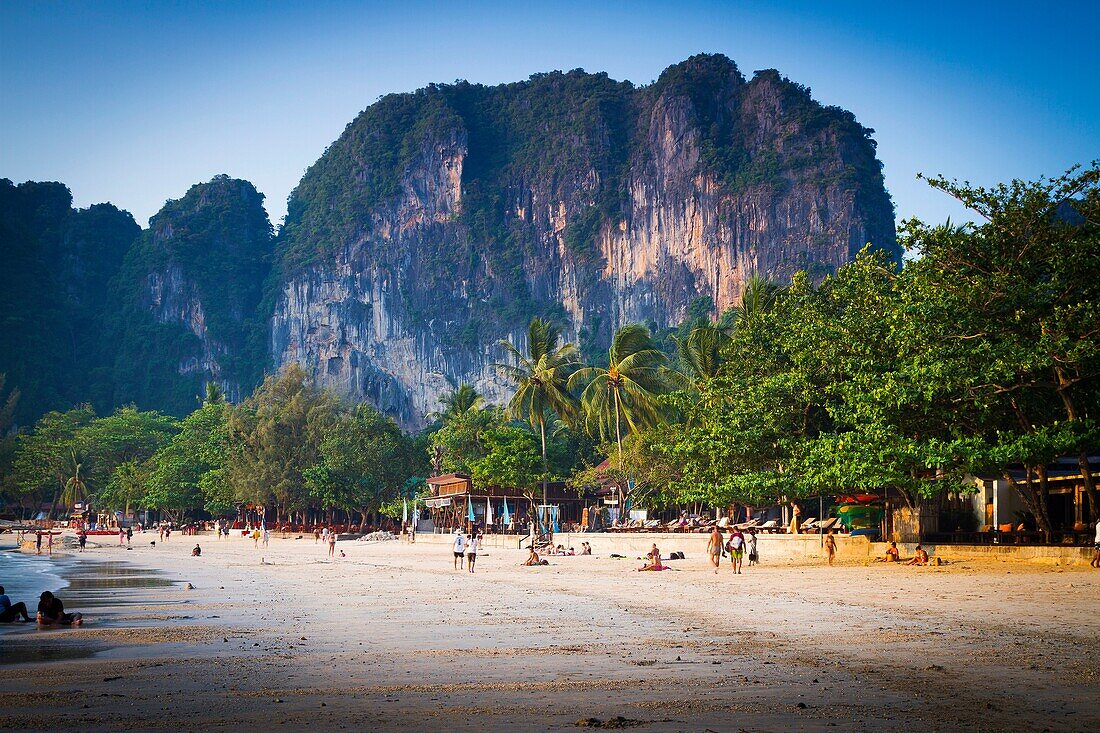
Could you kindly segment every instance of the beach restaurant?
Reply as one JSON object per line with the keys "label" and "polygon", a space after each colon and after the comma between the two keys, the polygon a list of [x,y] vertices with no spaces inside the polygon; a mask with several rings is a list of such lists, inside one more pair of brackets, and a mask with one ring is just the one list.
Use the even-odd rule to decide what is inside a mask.
{"label": "beach restaurant", "polygon": [[[467,531],[472,521],[488,532],[517,532],[526,533],[528,529],[525,522],[532,512],[531,503],[518,488],[492,486],[475,488],[470,476],[460,473],[450,473],[426,479],[431,493],[425,500],[434,531],[448,533],[460,528]],[[563,526],[580,522],[585,502],[583,498],[568,490],[563,482],[547,482],[546,508],[541,511],[556,526],[555,531],[562,531]],[[541,486],[533,492],[536,500],[541,499]]]}

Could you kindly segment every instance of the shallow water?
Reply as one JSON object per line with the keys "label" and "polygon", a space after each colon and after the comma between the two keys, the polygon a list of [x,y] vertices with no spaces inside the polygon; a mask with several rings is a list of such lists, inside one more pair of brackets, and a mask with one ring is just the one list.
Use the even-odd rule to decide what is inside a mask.
{"label": "shallow water", "polygon": [[[102,561],[78,555],[38,556],[15,551],[0,551],[0,581],[13,603],[24,602],[33,618],[40,593],[48,589],[63,599],[67,611],[83,613],[86,628],[111,628],[158,625],[155,621],[151,624],[128,608],[138,606],[174,606],[186,603],[186,599],[173,595],[172,588],[177,584],[156,570],[136,567],[116,561]],[[79,628],[39,629],[34,623],[0,624],[0,665],[55,661],[85,658],[110,650],[110,646],[81,639]]]}

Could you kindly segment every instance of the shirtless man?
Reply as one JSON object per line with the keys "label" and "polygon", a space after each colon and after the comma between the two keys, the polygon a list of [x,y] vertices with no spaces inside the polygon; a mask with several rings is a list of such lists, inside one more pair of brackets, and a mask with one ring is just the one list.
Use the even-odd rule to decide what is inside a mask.
{"label": "shirtless man", "polygon": [[928,564],[929,556],[919,543],[916,547],[916,553],[914,557],[905,564],[908,566],[918,565],[916,566],[924,566]]}
{"label": "shirtless man", "polygon": [[521,565],[526,566],[536,566],[541,565],[541,561],[537,553],[533,547],[529,547],[529,554],[527,560]]}
{"label": "shirtless man", "polygon": [[720,561],[723,543],[723,537],[720,529],[716,525],[712,530],[708,541],[707,550],[710,562],[714,568],[715,575],[719,573]]}

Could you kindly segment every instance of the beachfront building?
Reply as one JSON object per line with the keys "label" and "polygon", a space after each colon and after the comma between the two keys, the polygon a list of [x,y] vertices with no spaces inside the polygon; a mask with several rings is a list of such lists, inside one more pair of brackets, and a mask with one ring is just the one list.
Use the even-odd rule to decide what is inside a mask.
{"label": "beachfront building", "polygon": [[506,532],[527,533],[530,519],[536,509],[557,532],[581,523],[586,499],[567,488],[564,482],[548,482],[545,507],[540,508],[541,486],[533,492],[536,502],[534,506],[522,490],[512,487],[475,487],[471,477],[461,473],[449,473],[427,479],[431,494],[425,499],[427,517],[421,516],[422,525],[417,531],[452,532],[460,528],[467,532],[473,522],[485,531],[497,533]]}

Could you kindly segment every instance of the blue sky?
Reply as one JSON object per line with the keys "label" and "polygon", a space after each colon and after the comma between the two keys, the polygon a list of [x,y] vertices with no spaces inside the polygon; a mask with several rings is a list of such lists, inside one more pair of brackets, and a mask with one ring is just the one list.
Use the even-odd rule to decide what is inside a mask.
{"label": "blue sky", "polygon": [[1100,76],[1096,56],[1100,2],[959,3],[821,2],[446,2],[93,2],[0,2],[0,178],[62,181],[69,185],[79,206],[107,200],[131,211],[142,225],[167,199],[180,197],[190,185],[222,173],[251,180],[263,192],[275,223],[284,215],[286,197],[304,172],[357,114],[380,95],[460,78],[488,84],[524,79],[534,72],[581,67],[644,85],[669,65],[698,52],[721,52],[735,60],[747,77],[756,69],[773,68],[811,88],[818,101],[851,109],[875,134],[899,218],[916,215],[933,221],[966,216],[954,202],[915,179],[918,170],[982,183],[1060,173],[1071,164],[1100,158]]}

